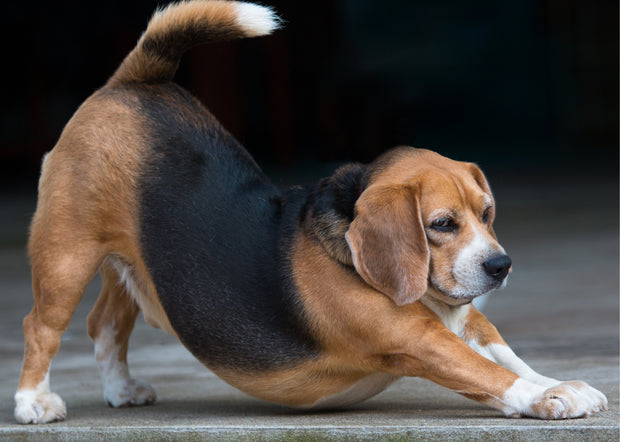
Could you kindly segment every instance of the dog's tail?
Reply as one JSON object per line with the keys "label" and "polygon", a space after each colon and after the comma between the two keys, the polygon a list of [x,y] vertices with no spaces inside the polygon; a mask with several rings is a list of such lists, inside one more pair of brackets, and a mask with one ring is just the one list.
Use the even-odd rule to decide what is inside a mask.
{"label": "dog's tail", "polygon": [[194,46],[210,42],[224,41],[239,38],[266,35],[279,27],[280,21],[272,9],[255,4],[235,1],[193,0],[170,4],[164,8],[156,11],[136,46],[124,60],[107,83],[112,86],[138,82],[143,83],[161,83],[170,81],[176,73],[180,59],[187,50]]}

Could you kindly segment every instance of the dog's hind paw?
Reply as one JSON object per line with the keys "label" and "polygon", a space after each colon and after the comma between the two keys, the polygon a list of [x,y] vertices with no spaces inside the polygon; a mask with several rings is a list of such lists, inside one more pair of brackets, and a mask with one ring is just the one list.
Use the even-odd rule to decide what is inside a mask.
{"label": "dog's hind paw", "polygon": [[15,397],[16,405],[14,414],[17,421],[26,424],[38,424],[47,423],[64,420],[66,416],[66,407],[64,402],[59,395],[51,392],[38,392],[31,390],[29,391],[23,391],[16,393]]}
{"label": "dog's hind paw", "polygon": [[104,389],[104,399],[112,408],[119,408],[142,405],[149,405],[154,403],[156,399],[156,393],[152,386],[146,382],[136,379],[129,379],[127,380],[121,380],[106,385]]}

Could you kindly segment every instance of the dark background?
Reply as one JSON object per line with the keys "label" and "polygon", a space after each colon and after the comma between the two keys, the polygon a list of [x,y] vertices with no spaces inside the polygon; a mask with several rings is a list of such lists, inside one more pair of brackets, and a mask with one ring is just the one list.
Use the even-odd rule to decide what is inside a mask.
{"label": "dark background", "polygon": [[[504,0],[438,1],[338,0],[330,1],[262,0],[275,6],[286,22],[285,28],[270,37],[195,48],[184,57],[176,80],[199,97],[257,159],[276,183],[304,182],[329,173],[342,161],[369,161],[388,148],[401,143],[430,148],[450,157],[479,163],[490,178],[499,208],[495,229],[515,266],[507,290],[494,296],[485,311],[517,352],[554,377],[584,378],[607,393],[614,415],[618,402],[618,0]],[[27,226],[36,204],[36,185],[42,154],[53,147],[64,125],[82,101],[103,84],[134,45],[158,2],[145,0],[15,1],[3,2],[0,20],[2,71],[0,135],[0,393],[13,394],[21,361],[21,320],[32,306],[25,249]],[[97,284],[90,287],[72,326],[63,338],[64,360],[56,378],[83,408],[82,415],[91,426],[90,413],[98,413],[100,399],[89,405],[99,381],[76,357],[92,348],[86,341],[86,313],[96,297]],[[163,346],[156,363],[138,356],[138,370],[170,382],[170,375],[151,367],[179,367],[178,353]],[[216,407],[215,416],[239,412],[252,418],[263,413],[227,406],[218,387],[214,402],[195,401],[202,426],[204,410]],[[195,398],[202,394],[189,367],[178,376],[173,396]],[[172,401],[154,408],[152,421],[177,415],[180,402]],[[159,345],[161,338],[146,332],[143,324],[131,341]],[[445,409],[444,402],[425,401],[423,389],[414,408]],[[0,410],[0,422],[12,422],[8,404]],[[388,412],[402,399],[387,396]],[[453,411],[462,423],[463,412],[457,404]],[[103,413],[104,426],[116,419]],[[88,398],[76,399],[81,391],[90,391]],[[398,416],[385,415],[398,426]],[[68,379],[82,386],[69,388]]]}
{"label": "dark background", "polygon": [[[618,1],[559,0],[391,1],[340,0],[336,1],[268,1],[286,21],[284,29],[269,37],[193,48],[184,58],[176,81],[197,95],[226,127],[246,146],[276,182],[303,181],[331,172],[338,163],[351,160],[368,162],[388,148],[402,143],[434,149],[447,156],[479,163],[497,186],[504,182],[564,180],[605,181],[616,185],[618,166]],[[143,0],[99,2],[71,1],[43,2],[9,2],[3,5],[3,92],[0,123],[0,188],[5,192],[34,193],[42,154],[53,147],[64,125],[82,101],[104,83],[137,40],[158,2]]]}

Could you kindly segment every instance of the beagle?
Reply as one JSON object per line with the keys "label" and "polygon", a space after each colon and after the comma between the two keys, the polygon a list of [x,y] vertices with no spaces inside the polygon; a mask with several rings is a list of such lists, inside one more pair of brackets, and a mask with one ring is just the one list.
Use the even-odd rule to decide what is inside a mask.
{"label": "beagle", "polygon": [[44,423],[62,420],[66,415],[65,403],[49,386],[49,366],[88,282],[100,271],[104,283],[87,322],[103,384],[104,398],[111,407],[152,404],[157,396],[150,384],[130,377],[126,356],[129,337],[139,311],[149,324],[175,335],[192,354],[225,381],[255,397],[295,407],[333,407],[350,405],[376,395],[402,376],[420,376],[500,410],[509,417],[529,416],[547,419],[572,418],[607,409],[606,396],[581,381],[563,382],[537,374],[512,352],[493,326],[470,303],[474,298],[504,286],[512,264],[493,232],[495,204],[484,174],[473,164],[453,161],[430,151],[401,146],[386,153],[369,165],[347,164],[312,186],[281,189],[269,181],[248,153],[193,96],[172,82],[181,56],[189,47],[207,42],[269,34],[280,22],[269,8],[247,3],[197,0],[173,4],[155,13],[142,37],[105,86],[88,98],[67,124],[55,148],[43,158],[36,212],[32,221],[28,246],[32,269],[34,307],[24,320],[25,351],[14,416],[21,423]]}

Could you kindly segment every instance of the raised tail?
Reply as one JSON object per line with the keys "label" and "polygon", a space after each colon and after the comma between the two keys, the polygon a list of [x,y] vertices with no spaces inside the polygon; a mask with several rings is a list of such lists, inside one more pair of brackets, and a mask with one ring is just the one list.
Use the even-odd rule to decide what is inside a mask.
{"label": "raised tail", "polygon": [[272,9],[252,3],[229,1],[203,0],[193,0],[170,4],[164,8],[156,11],[136,46],[124,60],[107,83],[112,86],[130,83],[163,83],[171,80],[176,72],[181,57],[191,47],[205,43],[230,40],[238,38],[267,35],[279,27],[280,21]]}

